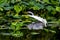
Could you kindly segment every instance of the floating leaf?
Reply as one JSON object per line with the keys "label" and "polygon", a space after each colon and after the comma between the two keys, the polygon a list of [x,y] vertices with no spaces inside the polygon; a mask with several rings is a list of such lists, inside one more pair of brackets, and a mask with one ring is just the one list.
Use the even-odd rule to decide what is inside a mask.
{"label": "floating leaf", "polygon": [[7,1],[8,0],[0,0],[0,7],[4,7],[2,6],[6,5]]}
{"label": "floating leaf", "polygon": [[49,0],[43,0],[43,2],[49,3]]}
{"label": "floating leaf", "polygon": [[35,10],[39,10],[41,8],[38,6],[33,6],[32,9]]}
{"label": "floating leaf", "polygon": [[56,7],[56,11],[60,12],[60,7]]}
{"label": "floating leaf", "polygon": [[12,35],[12,36],[19,37],[23,36],[23,33],[19,31],[15,31],[17,32],[13,32]]}
{"label": "floating leaf", "polygon": [[54,7],[50,6],[48,6],[45,8],[49,11],[55,10]]}
{"label": "floating leaf", "polygon": [[3,8],[0,8],[1,11],[3,11]]}
{"label": "floating leaf", "polygon": [[22,12],[22,6],[16,5],[15,4],[14,9],[18,14],[21,10]]}
{"label": "floating leaf", "polygon": [[9,10],[13,9],[13,7],[4,7],[5,10]]}

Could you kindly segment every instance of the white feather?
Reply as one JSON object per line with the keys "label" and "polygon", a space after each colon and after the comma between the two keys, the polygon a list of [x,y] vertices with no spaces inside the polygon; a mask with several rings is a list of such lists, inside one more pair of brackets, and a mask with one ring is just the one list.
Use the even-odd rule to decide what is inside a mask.
{"label": "white feather", "polygon": [[36,16],[30,11],[27,12],[33,15],[28,15],[33,18],[34,18],[39,21],[43,23],[46,28],[47,24],[46,26],[47,22],[46,19],[44,19],[38,16]]}
{"label": "white feather", "polygon": [[45,24],[43,25],[46,27],[47,22],[46,19],[44,19],[40,17],[32,15],[28,15],[33,18],[34,18],[39,21]]}

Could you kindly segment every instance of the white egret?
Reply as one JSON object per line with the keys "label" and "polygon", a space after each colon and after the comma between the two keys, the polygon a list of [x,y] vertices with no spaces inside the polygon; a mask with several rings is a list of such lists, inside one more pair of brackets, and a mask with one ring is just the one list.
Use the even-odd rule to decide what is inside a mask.
{"label": "white egret", "polygon": [[47,27],[46,23],[47,25],[47,23],[46,19],[44,19],[38,16],[35,16],[33,12],[29,11],[27,12],[33,15],[27,15],[29,16],[39,21],[40,22],[29,24],[28,27],[29,29],[33,29],[38,30],[39,29],[43,29],[43,26]]}

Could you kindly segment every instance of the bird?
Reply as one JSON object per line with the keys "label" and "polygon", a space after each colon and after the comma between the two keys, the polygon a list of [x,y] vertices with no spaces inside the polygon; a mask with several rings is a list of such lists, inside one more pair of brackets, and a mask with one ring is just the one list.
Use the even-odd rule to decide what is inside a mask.
{"label": "bird", "polygon": [[35,23],[36,22],[30,23],[32,24],[27,25],[28,29],[32,30],[30,29],[36,30],[43,29],[43,27],[47,27],[47,20],[42,18],[43,17],[35,16],[33,12],[29,11],[26,12],[32,15],[27,15],[37,20],[39,21]]}

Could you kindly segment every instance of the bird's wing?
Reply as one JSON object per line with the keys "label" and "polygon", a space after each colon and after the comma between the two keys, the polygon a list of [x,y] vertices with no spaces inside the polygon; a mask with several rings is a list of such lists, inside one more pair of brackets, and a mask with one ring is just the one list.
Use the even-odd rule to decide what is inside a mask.
{"label": "bird's wing", "polygon": [[47,23],[46,19],[44,19],[40,17],[32,15],[28,15],[33,18],[34,18],[39,21],[45,24],[44,25],[45,27]]}
{"label": "bird's wing", "polygon": [[31,17],[37,20],[42,22],[42,20],[43,18],[37,16],[29,15]]}

